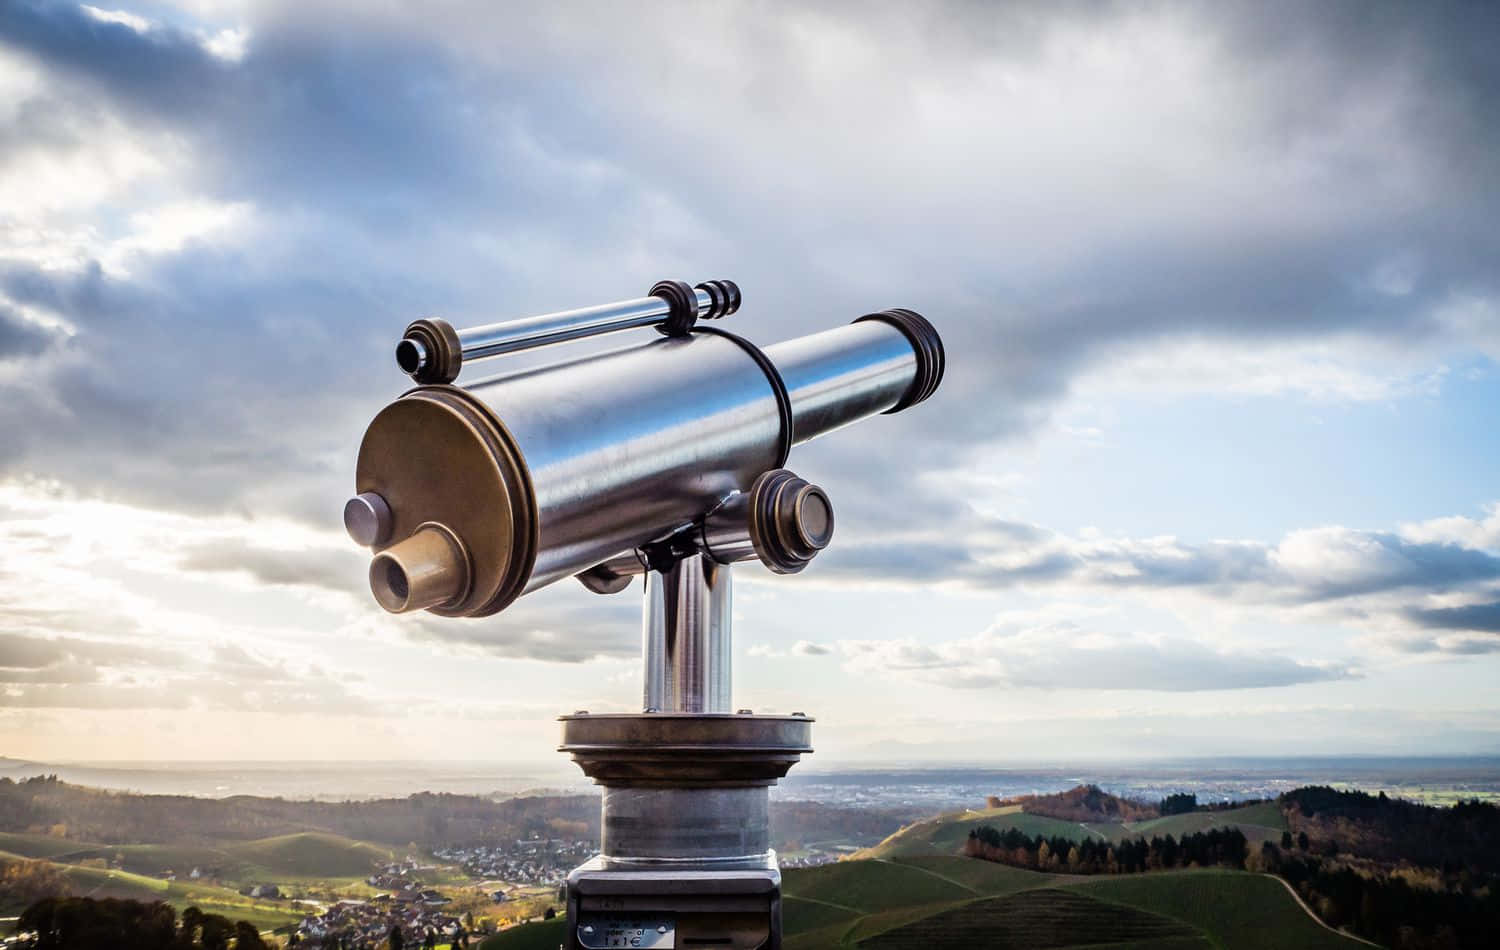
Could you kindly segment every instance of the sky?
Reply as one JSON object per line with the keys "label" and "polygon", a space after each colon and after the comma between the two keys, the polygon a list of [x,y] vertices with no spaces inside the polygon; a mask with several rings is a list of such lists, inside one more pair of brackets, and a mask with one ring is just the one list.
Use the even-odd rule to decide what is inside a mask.
{"label": "sky", "polygon": [[365,559],[339,522],[364,425],[407,385],[390,354],[406,322],[438,314],[460,326],[638,296],[659,278],[733,278],[745,294],[733,328],[765,345],[895,306],[919,310],[943,333],[949,372],[936,397],[795,450],[789,467],[827,489],[839,514],[834,544],[796,578],[736,567],[735,707],[815,715],[816,764],[943,761],[984,764],[1237,755],[1500,754],[1500,131],[1500,7],[1474,3],[633,4],[211,0],[141,3],[0,1],[0,755],[47,761],[285,759],[550,760],[560,713],[640,709],[639,588],[606,598],[560,582],[483,621],[386,615],[368,595]]}

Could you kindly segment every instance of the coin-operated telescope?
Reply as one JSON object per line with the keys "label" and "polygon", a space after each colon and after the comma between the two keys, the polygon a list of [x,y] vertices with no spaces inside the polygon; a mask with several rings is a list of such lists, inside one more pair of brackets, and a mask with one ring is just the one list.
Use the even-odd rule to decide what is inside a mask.
{"label": "coin-operated telescope", "polygon": [[[568,875],[568,950],[587,948],[780,948],[780,876],[768,831],[768,790],[810,747],[811,718],[735,712],[731,694],[731,565],[754,558],[776,573],[797,573],[832,540],[835,514],[827,494],[784,468],[792,447],[874,414],[899,412],[930,397],[943,377],[944,353],[938,334],[922,316],[902,308],[869,314],[847,325],[762,348],[711,323],[738,310],[741,292],[731,281],[659,282],[644,298],[461,330],[435,318],[413,322],[396,348],[397,363],[419,384],[376,414],[364,437],[344,521],[352,537],[375,551],[368,576],[375,599],[387,610],[472,618],[495,614],[526,593],[572,575],[597,594],[615,593],[645,575],[643,713],[562,716],[562,749],[603,789],[602,853]],[[461,369],[473,362],[549,344],[647,326],[660,334],[639,345],[454,385]]]}

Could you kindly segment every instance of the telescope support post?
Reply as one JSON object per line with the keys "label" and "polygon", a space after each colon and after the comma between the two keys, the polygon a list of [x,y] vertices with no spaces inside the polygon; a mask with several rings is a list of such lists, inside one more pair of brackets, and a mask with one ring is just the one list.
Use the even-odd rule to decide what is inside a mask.
{"label": "telescope support post", "polygon": [[732,712],[731,662],[732,578],[730,565],[719,563],[704,554],[696,553],[677,559],[666,570],[647,570],[643,611],[643,649],[645,670],[643,707],[646,712],[723,713]]}

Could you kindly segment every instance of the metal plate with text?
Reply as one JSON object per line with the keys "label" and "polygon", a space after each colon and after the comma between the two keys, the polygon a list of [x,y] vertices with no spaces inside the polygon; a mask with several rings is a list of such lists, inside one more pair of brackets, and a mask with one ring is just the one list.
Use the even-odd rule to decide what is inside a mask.
{"label": "metal plate with text", "polygon": [[674,917],[658,914],[585,913],[580,916],[577,926],[578,939],[581,946],[593,950],[608,948],[649,948],[653,950],[676,950]]}

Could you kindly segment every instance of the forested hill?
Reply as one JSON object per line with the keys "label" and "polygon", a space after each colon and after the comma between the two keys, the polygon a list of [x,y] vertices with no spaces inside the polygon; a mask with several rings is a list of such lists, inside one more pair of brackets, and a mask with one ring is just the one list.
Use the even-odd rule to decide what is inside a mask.
{"label": "forested hill", "polygon": [[1366,793],[1316,786],[1300,788],[1284,794],[1280,801],[1293,833],[1307,836],[1311,850],[1347,853],[1382,862],[1403,862],[1446,870],[1467,869],[1489,875],[1500,874],[1500,807],[1478,801],[1461,802],[1450,807],[1438,807]]}
{"label": "forested hill", "polygon": [[[424,848],[531,837],[598,839],[600,800],[592,795],[534,796],[496,800],[479,796],[421,793],[402,798],[341,802],[303,801],[247,796],[220,799],[123,793],[68,784],[49,776],[17,782],[0,777],[0,832],[27,832],[101,844],[184,843],[255,839],[307,831],[333,832],[344,837],[402,847],[412,843]],[[875,809],[845,808],[807,802],[774,802],[771,811],[773,837],[778,848],[804,840],[848,839],[873,842],[897,830],[910,815]]]}
{"label": "forested hill", "polygon": [[94,789],[40,777],[20,782],[0,777],[0,831],[41,833],[105,844],[261,838],[304,831],[329,831],[346,837],[401,846],[414,842],[423,846],[509,836],[584,837],[598,832],[599,799],[586,795],[512,798],[498,801],[476,796],[422,793],[403,798],[335,803],[241,796],[220,799],[136,794]]}

